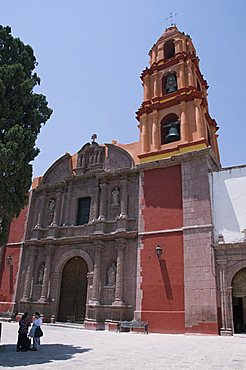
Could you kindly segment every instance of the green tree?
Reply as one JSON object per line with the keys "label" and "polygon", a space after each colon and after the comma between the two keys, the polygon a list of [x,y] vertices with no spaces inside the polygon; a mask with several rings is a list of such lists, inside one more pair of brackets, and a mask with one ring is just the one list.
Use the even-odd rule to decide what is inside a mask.
{"label": "green tree", "polygon": [[38,155],[39,151],[35,144],[36,140],[41,128],[51,116],[52,111],[48,106],[45,95],[34,93],[35,86],[40,84],[40,79],[34,71],[37,63],[33,50],[30,45],[26,45],[18,38],[14,38],[11,34],[11,28],[8,26],[0,26],[0,246],[6,242],[8,228],[13,217],[18,217],[21,210],[27,203],[27,194],[31,184],[32,174],[32,165],[30,162]]}

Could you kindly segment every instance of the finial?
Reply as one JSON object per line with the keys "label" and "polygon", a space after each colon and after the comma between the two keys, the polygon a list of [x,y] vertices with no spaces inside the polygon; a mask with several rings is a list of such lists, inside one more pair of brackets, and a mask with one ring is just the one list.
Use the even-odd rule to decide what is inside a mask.
{"label": "finial", "polygon": [[91,137],[92,143],[94,143],[95,142],[97,138],[97,134],[94,133]]}
{"label": "finial", "polygon": [[177,24],[174,23],[174,19],[176,15],[177,17],[177,13],[170,12],[168,17],[164,18],[170,22],[170,26],[173,26]]}

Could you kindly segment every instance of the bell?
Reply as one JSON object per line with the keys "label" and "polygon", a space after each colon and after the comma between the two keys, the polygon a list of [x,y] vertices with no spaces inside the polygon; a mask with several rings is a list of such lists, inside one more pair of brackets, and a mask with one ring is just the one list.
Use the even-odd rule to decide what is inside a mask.
{"label": "bell", "polygon": [[165,139],[166,143],[169,143],[175,141],[180,140],[180,136],[176,127],[176,125],[171,125],[169,130],[168,134],[167,134]]}

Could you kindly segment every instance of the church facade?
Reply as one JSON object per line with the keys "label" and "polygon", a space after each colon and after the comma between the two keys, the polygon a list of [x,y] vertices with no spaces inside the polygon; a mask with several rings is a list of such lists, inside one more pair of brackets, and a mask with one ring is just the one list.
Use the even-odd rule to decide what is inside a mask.
{"label": "church facade", "polygon": [[[246,170],[244,166],[232,169],[221,169],[217,139],[218,123],[209,114],[207,95],[208,86],[199,68],[199,60],[190,36],[179,31],[175,26],[170,26],[149,51],[150,65],[141,74],[144,91],[144,99],[137,113],[140,135],[140,141],[128,144],[120,144],[114,141],[110,144],[98,145],[95,134],[75,155],[66,154],[56,161],[43,176],[34,180],[28,206],[11,226],[8,242],[2,254],[2,266],[0,292],[0,312],[4,315],[16,315],[26,311],[41,311],[46,321],[83,322],[86,328],[115,330],[118,321],[135,319],[149,322],[149,330],[153,332],[170,333],[200,333],[229,335],[246,330],[246,264],[245,213],[240,201],[245,195]],[[227,206],[226,217],[223,209],[225,202]],[[234,222],[230,224],[234,211]]]}

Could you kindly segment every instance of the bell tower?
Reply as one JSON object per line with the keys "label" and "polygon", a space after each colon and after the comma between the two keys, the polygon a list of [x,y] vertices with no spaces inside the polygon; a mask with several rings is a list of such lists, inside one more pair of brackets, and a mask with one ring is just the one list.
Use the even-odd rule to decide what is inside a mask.
{"label": "bell tower", "polygon": [[135,317],[148,322],[150,331],[169,333],[189,333],[193,332],[212,334],[218,333],[217,294],[213,261],[212,236],[213,232],[209,178],[209,171],[219,169],[220,164],[216,133],[218,128],[215,120],[210,117],[208,110],[207,93],[208,85],[200,71],[198,58],[190,36],[179,31],[175,25],[167,29],[150,51],[150,64],[141,75],[144,91],[144,100],[137,114],[140,129],[139,160],[138,168],[139,172],[139,235],[138,266],[139,276],[137,281]]}
{"label": "bell tower", "polygon": [[176,26],[173,25],[166,29],[164,33],[153,46],[149,53],[150,60],[149,67],[144,70],[141,75],[144,93],[144,99],[137,113],[140,131],[141,152],[139,156],[141,163],[149,162],[179,154],[199,150],[207,147],[211,147],[219,163],[219,154],[217,142],[217,133],[218,127],[215,120],[210,117],[208,109],[207,92],[208,86],[206,81],[200,71],[198,58],[190,36],[178,30]]}

